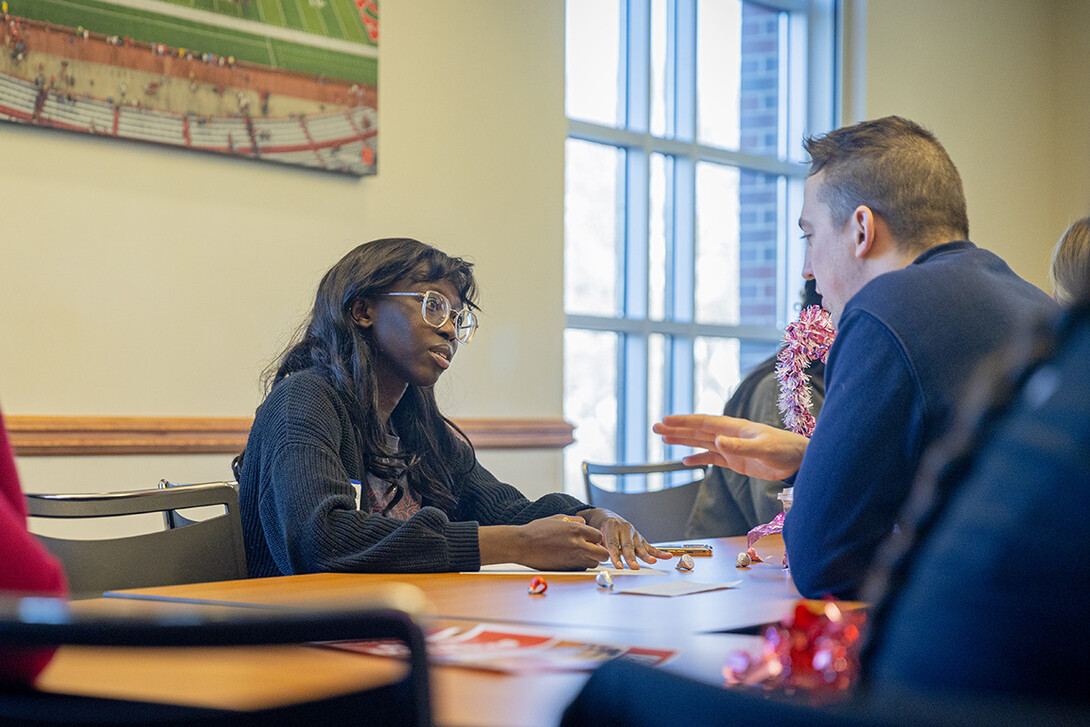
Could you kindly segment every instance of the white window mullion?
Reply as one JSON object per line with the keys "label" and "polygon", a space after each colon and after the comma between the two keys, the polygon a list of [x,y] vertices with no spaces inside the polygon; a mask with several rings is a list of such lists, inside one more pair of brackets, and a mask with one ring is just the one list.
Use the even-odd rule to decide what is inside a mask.
{"label": "white window mullion", "polygon": [[[625,301],[623,316],[626,320],[647,321],[648,307],[649,168],[649,156],[640,149],[630,149],[627,158],[625,228],[626,248],[624,277]],[[617,398],[620,408],[618,419],[619,429],[620,461],[642,461],[645,456],[648,424],[646,420],[647,404],[647,333],[626,333],[623,346],[622,376],[618,377],[619,389]]]}
{"label": "white window mullion", "polygon": [[[646,320],[648,311],[649,199],[650,160],[647,145],[650,120],[650,92],[651,0],[627,0],[626,130],[638,134],[641,146],[629,148],[625,167],[626,171],[624,224],[626,247],[624,274],[624,300],[623,319]],[[623,336],[621,370],[618,380],[618,437],[619,461],[641,461],[645,458],[647,435],[647,336],[641,333],[630,333]]]}
{"label": "white window mullion", "polygon": [[[678,336],[670,339],[670,365],[673,375],[670,385],[670,398],[667,411],[678,412],[692,412],[694,408],[695,375],[694,366],[694,340],[692,336]],[[669,445],[666,449],[666,459],[678,459],[687,448],[676,445]]]}
{"label": "white window mullion", "polygon": [[647,421],[648,399],[648,340],[646,336],[626,335],[623,343],[624,359],[624,406],[623,431],[619,434],[621,449],[619,461],[623,462],[638,463],[645,461],[647,454],[647,443],[650,425]]}
{"label": "white window mullion", "polygon": [[696,0],[676,0],[674,11],[676,37],[674,59],[674,115],[675,129],[674,140],[691,145],[696,139],[696,59],[697,55],[696,34]]}
{"label": "white window mullion", "polygon": [[627,98],[625,127],[629,130],[645,136],[649,130],[650,102],[650,46],[651,38],[650,5],[649,0],[629,0],[627,8],[628,31],[627,35],[628,43],[626,76]]}

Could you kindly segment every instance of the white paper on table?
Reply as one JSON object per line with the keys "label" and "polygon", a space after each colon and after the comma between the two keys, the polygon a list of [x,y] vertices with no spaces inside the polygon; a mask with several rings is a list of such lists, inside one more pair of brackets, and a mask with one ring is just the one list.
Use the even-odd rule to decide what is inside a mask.
{"label": "white paper on table", "polygon": [[461,574],[520,574],[531,573],[541,575],[579,575],[596,576],[598,572],[607,572],[614,576],[641,575],[666,575],[665,571],[643,566],[639,570],[631,569],[619,569],[604,565],[600,565],[595,568],[582,571],[542,571],[518,563],[501,563],[497,564],[482,565],[479,571],[464,572]]}
{"label": "white paper on table", "polygon": [[614,590],[615,593],[622,594],[647,595],[652,596],[671,597],[731,588],[738,586],[742,581],[737,579],[736,581],[717,583],[700,583],[685,581],[673,581]]}

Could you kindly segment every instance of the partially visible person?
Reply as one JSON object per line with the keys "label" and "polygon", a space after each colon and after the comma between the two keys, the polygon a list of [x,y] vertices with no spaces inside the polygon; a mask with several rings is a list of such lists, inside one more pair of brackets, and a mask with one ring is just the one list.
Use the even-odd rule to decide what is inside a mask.
{"label": "partially visible person", "polygon": [[433,572],[478,570],[482,564],[515,562],[541,569],[585,569],[610,558],[615,566],[635,568],[671,555],[652,547],[624,518],[561,493],[550,493],[532,502],[481,466],[466,435],[439,411],[433,386],[476,332],[476,285],[471,263],[413,239],[387,238],[358,245],[330,269],[319,284],[312,313],[302,333],[275,365],[266,399],[258,408],[238,474],[248,573],[253,577],[318,572]]}
{"label": "partially visible person", "polygon": [[806,693],[796,692],[788,705],[750,687],[722,689],[645,667],[612,662],[596,672],[566,713],[564,726],[672,727],[733,724],[826,725],[1087,724],[1090,696],[1085,684],[1085,656],[1090,650],[1090,632],[1083,599],[1090,590],[1090,504],[1085,491],[1090,478],[1090,389],[1085,370],[1090,358],[1090,283],[1085,281],[1073,308],[1021,335],[1007,351],[986,362],[949,433],[926,453],[900,520],[904,527],[884,543],[862,593],[870,602],[858,687],[840,704],[824,708],[808,707]]}
{"label": "partially visible person", "polygon": [[[27,530],[27,511],[25,499],[21,489],[3,418],[0,413],[0,564],[0,596],[42,595],[67,596],[67,585],[60,565]],[[0,648],[0,686],[25,686],[31,684],[52,657],[53,649],[16,649]]]}
{"label": "partially visible person", "polygon": [[[712,466],[700,487],[686,530],[686,538],[728,537],[745,534],[752,528],[770,521],[782,510],[782,504],[776,497],[786,488],[783,480],[770,480],[747,476],[724,467]],[[785,429],[778,404],[780,385],[775,373],[778,358],[774,355],[759,364],[744,377],[726,403],[722,414]],[[811,382],[812,413],[817,417],[824,399],[824,363],[815,359],[805,371]],[[821,304],[821,297],[816,291],[816,283],[813,279],[805,281],[801,304],[803,309]]]}
{"label": "partially visible person", "polygon": [[804,142],[812,161],[799,223],[807,244],[803,275],[814,280],[838,332],[826,361],[826,399],[811,438],[735,417],[670,416],[654,427],[667,444],[684,444],[706,449],[685,461],[726,466],[747,475],[769,479],[792,478],[795,498],[782,527],[794,581],[802,595],[854,598],[878,546],[893,529],[924,450],[948,429],[955,401],[979,364],[1032,322],[1055,311],[1056,305],[1045,293],[1016,275],[1002,259],[968,241],[968,217],[960,174],[935,136],[915,123],[898,117],[887,117],[842,128]]}
{"label": "partially visible person", "polygon": [[863,653],[868,675],[875,681],[919,689],[959,688],[1005,694],[1038,695],[1090,703],[1085,684],[1084,654],[1090,653],[1090,627],[1086,623],[1084,595],[1090,594],[1090,505],[1085,488],[1090,481],[1090,383],[1085,372],[1090,361],[1090,278],[1084,278],[1067,289],[1076,305],[1021,340],[981,380],[956,428],[928,456],[902,517],[903,527],[881,553],[862,596],[876,604],[870,613],[873,629]]}
{"label": "partially visible person", "polygon": [[1084,217],[1071,225],[1062,236],[1054,248],[1049,276],[1056,300],[1064,305],[1072,302],[1073,292],[1078,290],[1090,280],[1090,217]]}

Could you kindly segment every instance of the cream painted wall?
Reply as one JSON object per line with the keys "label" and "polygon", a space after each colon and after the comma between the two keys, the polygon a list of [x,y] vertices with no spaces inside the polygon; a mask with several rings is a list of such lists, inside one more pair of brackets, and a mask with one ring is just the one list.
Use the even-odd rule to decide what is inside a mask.
{"label": "cream painted wall", "polygon": [[[0,337],[0,403],[8,414],[249,415],[260,399],[259,375],[299,323],[320,274],[354,243],[384,235],[414,235],[476,260],[483,287],[483,329],[445,377],[441,395],[447,412],[456,416],[560,416],[562,403],[563,1],[416,0],[384,4],[380,69],[380,174],[359,181],[5,125],[0,126]],[[1090,43],[1090,3],[1078,0],[1025,3],[1018,0],[870,0],[861,17],[850,0],[861,34],[849,36],[846,66],[855,69],[844,99],[845,121],[891,113],[905,114],[936,130],[965,176],[974,239],[1004,255],[1026,278],[1045,287],[1048,250],[1067,224],[1090,208]],[[148,486],[164,476],[180,481],[222,478],[228,457],[153,457],[23,458],[18,462],[28,490],[111,489]],[[520,485],[531,496],[559,487],[562,460],[556,452],[485,452],[481,458],[502,478]]]}
{"label": "cream painted wall", "polygon": [[[0,125],[0,311],[0,404],[7,415],[73,415],[248,416],[260,401],[259,375],[300,324],[320,275],[350,247],[369,238],[397,235],[415,236],[475,261],[483,291],[482,329],[471,346],[463,348],[441,387],[440,400],[450,416],[562,416],[562,277],[564,108],[563,1],[513,2],[506,0],[416,0],[383,5],[379,74],[379,175],[358,180],[20,127]],[[151,486],[161,477],[193,481],[226,478],[229,456],[153,457],[20,458],[18,465],[28,491],[121,489]],[[484,452],[480,457],[500,478],[519,484],[531,497],[560,487],[561,455],[556,452]]]}
{"label": "cream painted wall", "polygon": [[[860,53],[865,53],[865,79],[853,79],[866,90],[862,103],[849,84],[844,101],[845,124],[859,119],[861,108],[867,118],[898,114],[922,123],[936,133],[961,171],[968,201],[972,240],[1004,257],[1019,274],[1046,290],[1050,250],[1069,223],[1090,212],[1090,67],[1090,4],[1077,0],[1030,2],[1018,0],[869,0],[864,7],[865,49],[858,44],[845,50],[849,69]],[[858,13],[862,3],[849,1],[848,26],[855,27],[852,13]]]}
{"label": "cream painted wall", "polygon": [[1090,4],[1083,0],[1060,0],[1055,3],[1052,30],[1056,55],[1054,73],[1057,82],[1053,106],[1056,140],[1052,153],[1052,162],[1057,181],[1054,191],[1054,203],[1051,214],[1056,225],[1065,226],[1079,218],[1090,215]]}

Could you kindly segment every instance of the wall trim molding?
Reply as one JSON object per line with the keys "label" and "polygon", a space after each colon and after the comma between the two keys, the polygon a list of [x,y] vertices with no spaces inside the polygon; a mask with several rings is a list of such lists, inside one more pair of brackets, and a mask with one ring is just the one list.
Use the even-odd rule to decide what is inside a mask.
{"label": "wall trim molding", "polygon": [[[181,454],[236,454],[244,448],[252,422],[252,418],[217,417],[16,416],[5,416],[5,422],[12,445],[19,456],[150,455]],[[573,442],[573,425],[561,419],[529,418],[465,418],[454,420],[478,449],[562,449]]]}

